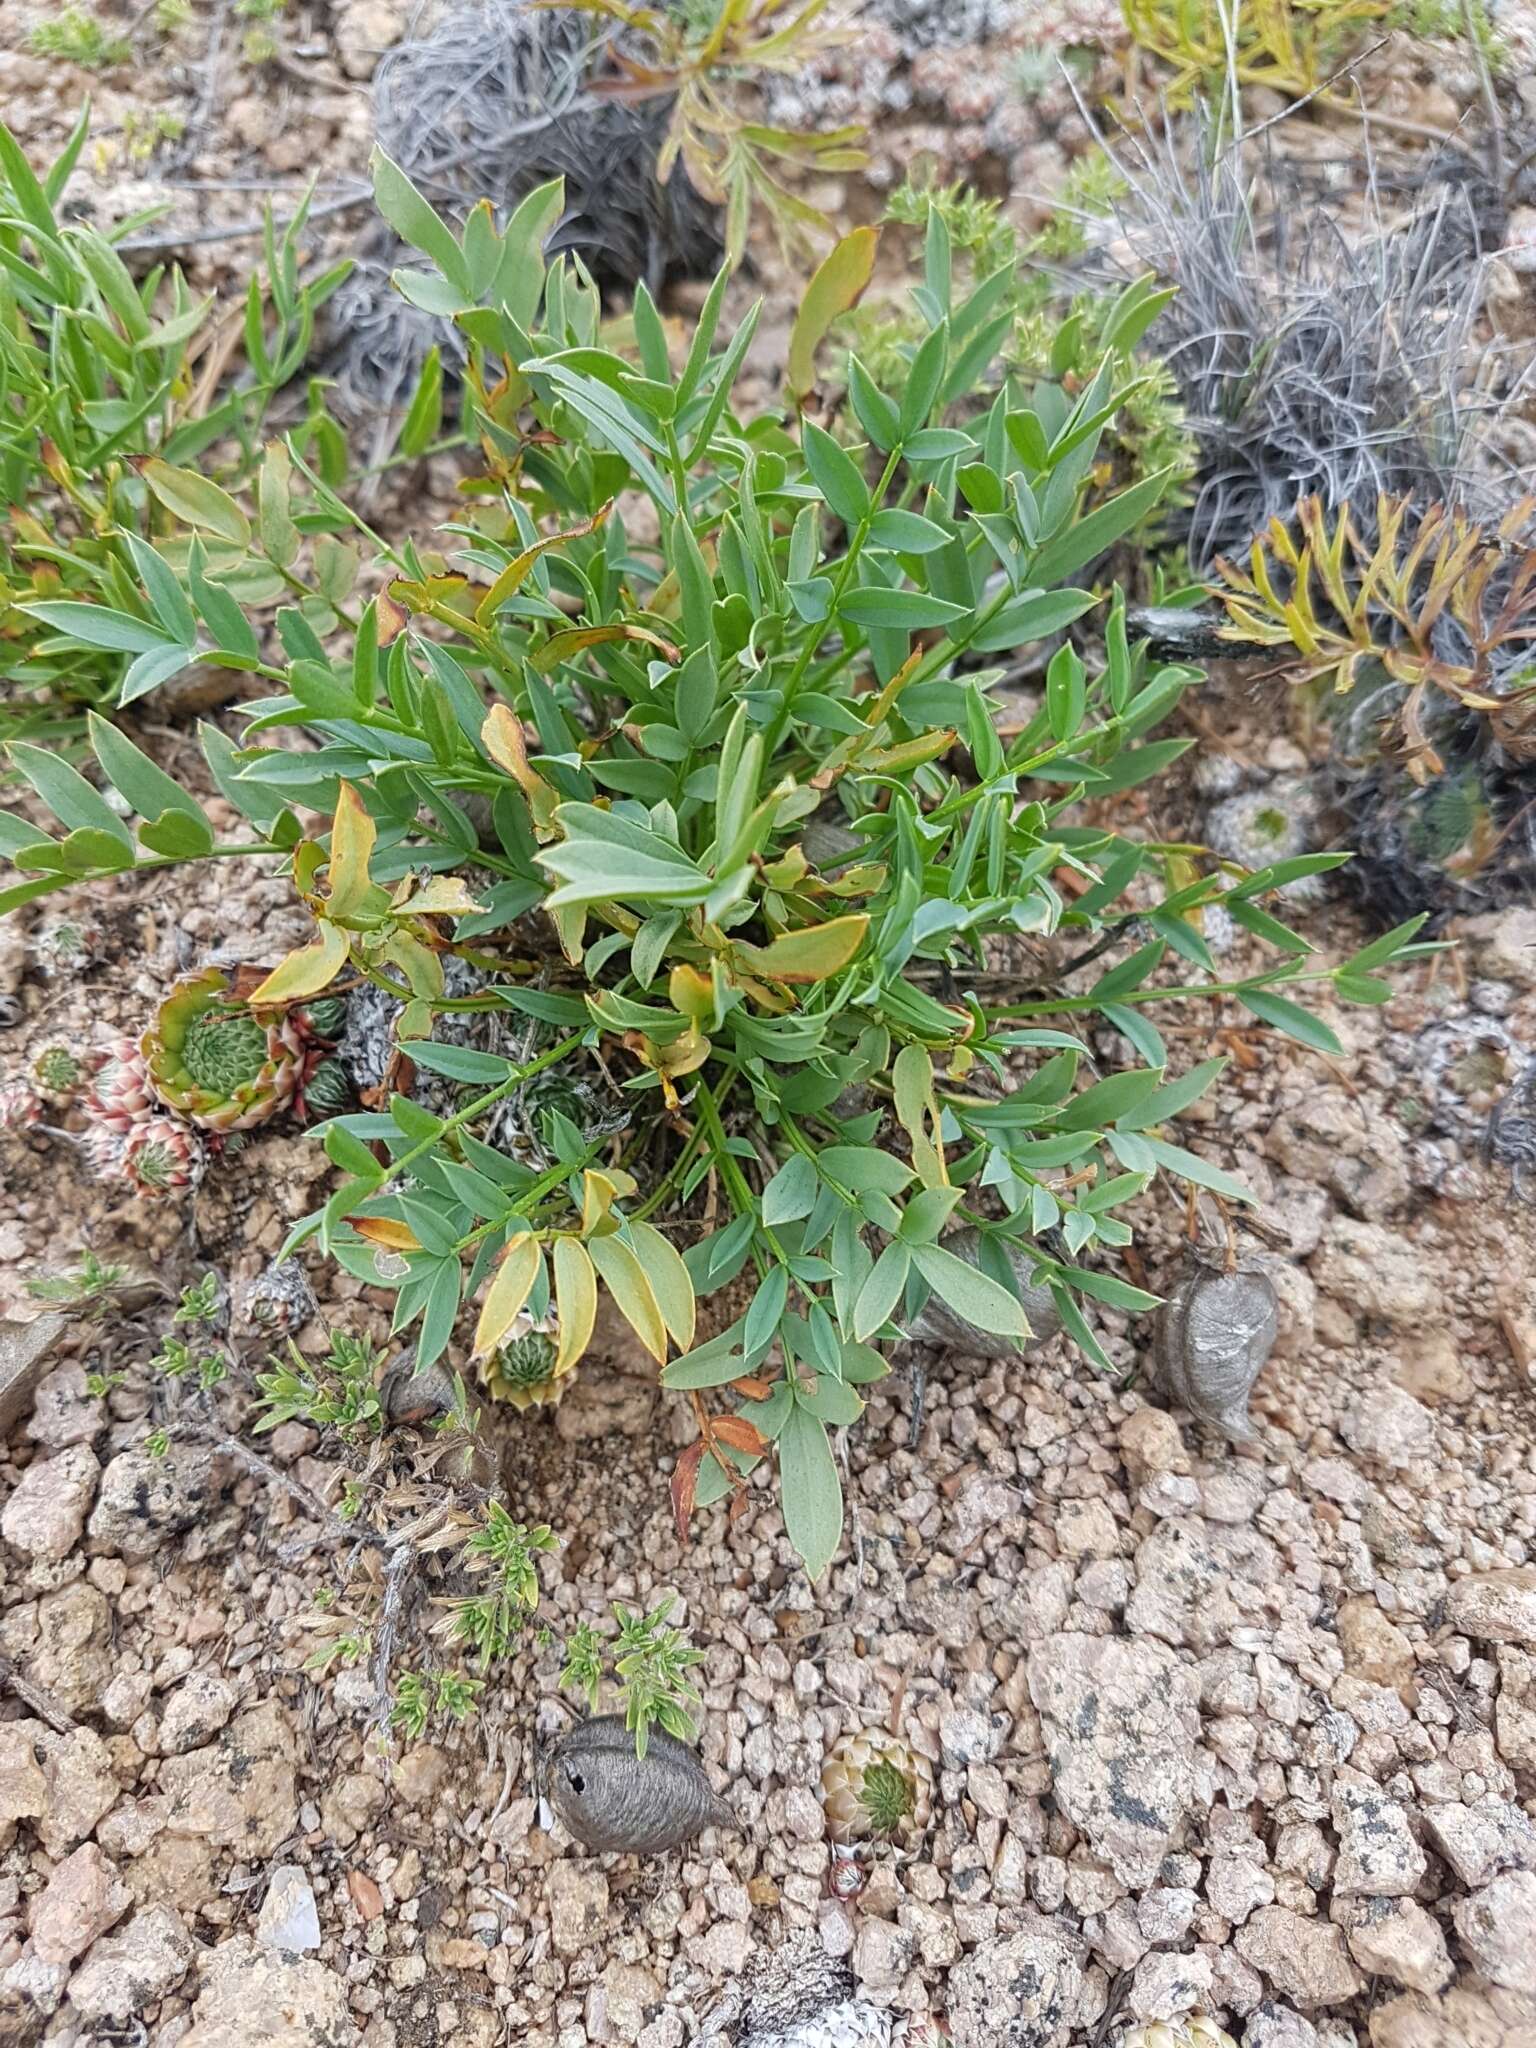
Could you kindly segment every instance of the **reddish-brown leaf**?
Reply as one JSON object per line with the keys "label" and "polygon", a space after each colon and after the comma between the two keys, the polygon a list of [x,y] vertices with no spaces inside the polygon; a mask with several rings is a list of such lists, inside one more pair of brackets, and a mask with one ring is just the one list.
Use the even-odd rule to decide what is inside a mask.
{"label": "reddish-brown leaf", "polygon": [[683,1451],[674,1470],[670,1486],[676,1528],[680,1543],[686,1545],[689,1539],[689,1525],[694,1505],[699,1471],[706,1446],[702,1438],[692,1443]]}
{"label": "reddish-brown leaf", "polygon": [[744,1376],[731,1383],[732,1389],[750,1400],[757,1401],[766,1400],[772,1391],[772,1384],[754,1376]]}
{"label": "reddish-brown leaf", "polygon": [[723,1443],[748,1455],[757,1455],[766,1450],[766,1441],[757,1427],[743,1417],[721,1417],[712,1424],[713,1434]]}
{"label": "reddish-brown leaf", "polygon": [[348,1891],[361,1918],[366,1922],[371,1922],[381,1916],[384,1910],[384,1901],[379,1887],[372,1878],[362,1871],[354,1869],[347,1872]]}

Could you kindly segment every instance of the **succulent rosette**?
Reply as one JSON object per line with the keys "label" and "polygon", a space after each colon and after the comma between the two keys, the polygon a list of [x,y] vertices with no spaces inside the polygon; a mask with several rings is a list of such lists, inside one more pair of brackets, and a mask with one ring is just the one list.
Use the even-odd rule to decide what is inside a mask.
{"label": "succulent rosette", "polygon": [[1203,2014],[1191,2013],[1169,2021],[1156,2021],[1134,2027],[1118,2039],[1117,2048],[1237,2048],[1232,2036]]}
{"label": "succulent rosette", "polygon": [[197,1185],[207,1160],[197,1133],[178,1118],[157,1114],[134,1126],[125,1141],[116,1171],[142,1194],[154,1198],[183,1192]]}
{"label": "succulent rosette", "polygon": [[206,968],[177,982],[140,1043],[151,1086],[159,1103],[200,1128],[218,1132],[244,1131],[264,1123],[291,1102],[303,1069],[305,1050],[299,1030],[284,1016],[261,1017],[231,992],[228,978],[217,968]]}
{"label": "succulent rosette", "polygon": [[556,1336],[530,1324],[505,1342],[483,1362],[481,1369],[486,1390],[493,1399],[524,1411],[530,1407],[557,1403],[571,1378],[575,1360],[558,1369]]}
{"label": "succulent rosette", "polygon": [[0,1083],[0,1132],[12,1132],[24,1130],[34,1125],[42,1118],[43,1106],[41,1098],[29,1079],[15,1076]]}
{"label": "succulent rosette", "polygon": [[90,1086],[83,1106],[93,1123],[123,1138],[135,1124],[157,1113],[157,1105],[144,1059],[137,1043],[127,1036],[115,1038],[93,1056]]}
{"label": "succulent rosette", "polygon": [[832,1841],[840,1847],[867,1840],[894,1841],[907,1846],[923,1834],[931,1817],[934,1782],[932,1764],[898,1737],[880,1730],[863,1730],[840,1738],[826,1759],[821,1778],[822,1795]]}

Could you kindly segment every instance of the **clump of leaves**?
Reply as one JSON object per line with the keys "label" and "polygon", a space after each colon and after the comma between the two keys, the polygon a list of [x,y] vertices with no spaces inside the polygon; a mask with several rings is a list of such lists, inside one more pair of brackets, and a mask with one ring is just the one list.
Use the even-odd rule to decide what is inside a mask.
{"label": "clump of leaves", "polygon": [[240,485],[259,458],[261,425],[273,397],[300,370],[312,346],[317,312],[351,267],[344,262],[300,281],[304,204],[281,236],[267,228],[264,274],[250,282],[243,309],[243,362],[220,339],[240,308],[216,320],[214,299],[195,296],[179,271],[156,268],[136,282],[116,245],[144,221],[129,219],[110,235],[68,217],[62,198],[88,135],[84,114],[57,160],[40,179],[0,122],[0,509],[0,642],[9,678],[0,736],[54,742],[78,729],[79,707],[129,703],[190,666],[197,656],[195,620],[179,585],[202,589],[200,603],[226,622],[243,601],[271,602],[286,590],[280,567],[245,560],[242,529],[216,515],[225,499],[211,478],[178,467],[219,448],[223,482]]}
{"label": "clump of leaves", "polygon": [[386,1422],[378,1395],[379,1357],[370,1339],[335,1331],[324,1358],[308,1359],[290,1338],[283,1355],[273,1354],[268,1370],[257,1375],[259,1417],[254,1425],[258,1434],[268,1432],[291,1420],[308,1423],[320,1428],[334,1428],[350,1442],[381,1434]]}
{"label": "clump of leaves", "polygon": [[30,1277],[26,1282],[26,1292],[34,1299],[83,1315],[96,1316],[102,1313],[126,1277],[128,1269],[123,1264],[102,1260],[92,1249],[84,1248],[77,1265],[60,1273]]}
{"label": "clump of leaves", "polygon": [[[287,855],[316,931],[250,998],[278,1011],[357,973],[399,999],[401,1052],[463,1091],[445,1115],[398,1094],[322,1127],[340,1181],[285,1247],[314,1239],[369,1285],[390,1285],[423,1369],[444,1356],[467,1300],[479,1298],[471,1351],[488,1359],[524,1314],[579,1359],[605,1291],[698,1420],[672,1485],[678,1522],[778,1468],[789,1537],[817,1573],[841,1539],[842,1490],[829,1432],[857,1419],[884,1352],[935,1291],[977,1327],[1021,1343],[1029,1336],[1014,1261],[1053,1296],[1069,1335],[1102,1364],[1092,1305],[1141,1311],[1155,1299],[1109,1267],[1132,1234],[1121,1210],[1163,1174],[1243,1198],[1226,1169],[1173,1141],[1173,1122],[1216,1078],[1218,1059],[1175,1074],[1152,1005],[1227,1000],[1309,1045],[1338,1050],[1332,1031],[1293,998],[1309,982],[1377,1002],[1387,985],[1356,963],[1330,969],[1263,904],[1285,882],[1343,860],[1326,853],[1247,871],[1083,819],[1080,797],[1110,798],[1159,774],[1189,742],[1151,737],[1195,677],[1129,644],[1123,606],[1071,583],[1151,513],[1174,479],[1160,472],[1084,508],[1101,438],[1123,401],[1110,357],[1072,394],[996,370],[1008,278],[958,284],[942,220],[930,221],[915,301],[926,327],[892,389],[849,361],[847,444],[813,421],[749,413],[734,394],[758,315],[723,333],[725,276],[711,289],[678,366],[650,295],[636,294],[631,354],[605,345],[593,283],[572,260],[539,261],[562,204],[558,185],[534,193],[503,226],[484,208],[456,236],[388,159],[376,161],[379,204],[428,265],[398,275],[403,295],[459,323],[479,472],[464,482],[464,516],[393,549],[357,522],[376,598],[319,631],[296,603],[266,637],[158,550],[142,557],[164,637],[189,608],[202,661],[252,667],[272,684],[240,746],[206,735],[208,764],[260,856]],[[110,809],[83,776],[47,791],[65,836],[7,823],[4,849],[23,876],[0,908],[138,861],[202,858],[219,847],[203,806],[99,721],[98,760],[132,816]],[[308,596],[317,523],[354,517],[300,450],[274,443],[251,514],[212,484],[188,508]],[[552,1164],[519,1162],[486,1140],[495,1110],[544,1070],[600,1054],[636,1105],[626,1131],[585,1133],[556,1117]],[[1037,705],[1001,731],[989,655],[1016,656],[1099,608],[1103,655],[1056,649]],[[466,1007],[515,1013],[553,1034],[526,1057],[434,1041],[435,1018]],[[497,1584],[463,1613],[461,1640],[500,1642],[513,1609],[500,1533],[475,1554]],[[1198,914],[1220,905],[1266,949],[1250,975],[1222,978],[1201,935]],[[1106,961],[1091,988],[1063,995],[1032,961],[1057,934]],[[1108,1022],[1135,1057],[1087,1084],[1078,1017]],[[480,992],[446,996],[445,959],[478,963]],[[979,1231],[979,1264],[945,1247],[953,1224]],[[292,804],[331,814],[329,833],[308,835]],[[277,728],[306,730],[306,751],[262,743]],[[1373,963],[1412,948],[1409,927]]]}
{"label": "clump of leaves", "polygon": [[1330,515],[1316,496],[1301,501],[1293,523],[1275,519],[1254,542],[1247,571],[1219,560],[1229,639],[1284,649],[1283,670],[1298,680],[1327,685],[1339,697],[1384,674],[1401,689],[1380,744],[1419,785],[1444,772],[1445,763],[1432,735],[1436,694],[1483,719],[1494,742],[1515,762],[1536,760],[1536,547],[1529,541],[1534,501],[1521,501],[1492,532],[1460,511],[1437,505],[1425,508],[1383,495],[1378,501],[1374,535],[1362,541],[1349,507]]}
{"label": "clump of leaves", "polygon": [[1167,67],[1171,75],[1160,81],[1160,91],[1170,107],[1187,108],[1199,97],[1217,94],[1234,77],[1239,86],[1262,86],[1294,98],[1315,95],[1373,26],[1390,13],[1390,0],[1246,0],[1234,7],[1225,0],[1121,0],[1126,29],[1134,43]]}
{"label": "clump of leaves", "polygon": [[743,104],[743,86],[770,73],[802,73],[824,51],[848,40],[858,31],[828,23],[829,0],[808,0],[794,8],[779,0],[686,0],[684,5],[661,7],[630,4],[630,0],[538,0],[538,4],[567,6],[617,22],[628,32],[609,51],[617,74],[594,89],[626,100],[665,96],[672,101],[667,133],[657,160],[657,181],[665,183],[673,164],[681,160],[698,192],[725,208],[727,257],[734,265],[744,253],[751,207],[762,205],[788,253],[803,253],[810,235],[835,233],[827,217],[787,183],[781,166],[790,165],[801,175],[829,174],[859,168],[866,162],[858,127],[803,133],[755,121]]}
{"label": "clump of leaves", "polygon": [[[939,187],[921,173],[910,175],[888,203],[887,220],[947,237],[952,268],[964,273],[987,311],[974,346],[997,351],[996,379],[1011,371],[1032,380],[1032,402],[1045,414],[1065,412],[1106,361],[1110,363],[1120,404],[1103,428],[1084,506],[1153,475],[1167,475],[1167,486],[1130,536],[1144,558],[1156,555],[1169,512],[1185,502],[1186,485],[1198,466],[1198,450],[1168,364],[1142,347],[1144,336],[1172,296],[1144,284],[1127,290],[1067,290],[1053,265],[1087,247],[1085,221],[1107,213],[1124,180],[1113,160],[1097,152],[1081,160],[1068,181],[1071,198],[1040,233],[1022,242],[999,205],[958,183]],[[900,383],[927,329],[922,311],[884,301],[859,306],[842,327],[864,367],[878,383]],[[874,235],[868,228],[844,239],[819,274],[847,261],[860,236]],[[791,388],[809,390],[811,372],[799,370],[793,342],[790,354]],[[803,301],[797,332],[815,320],[815,286]],[[1156,582],[1164,565],[1152,560],[1149,580]]]}
{"label": "clump of leaves", "polygon": [[29,33],[28,46],[35,54],[73,63],[87,69],[106,69],[126,63],[133,53],[130,38],[116,31],[95,12],[87,8],[70,5],[59,10],[53,19],[38,23]]}
{"label": "clump of leaves", "polygon": [[644,1759],[650,1727],[657,1724],[679,1741],[694,1742],[701,1699],[688,1674],[704,1655],[690,1645],[682,1631],[665,1626],[676,1602],[670,1594],[648,1612],[633,1611],[616,1602],[613,1611],[618,1627],[617,1641],[608,1647],[588,1624],[578,1624],[569,1637],[560,1684],[583,1695],[590,1712],[597,1712],[606,1663],[610,1659],[623,1697],[626,1725],[635,1736],[637,1755]]}
{"label": "clump of leaves", "polygon": [[426,1672],[404,1671],[399,1676],[390,1715],[390,1726],[408,1742],[419,1741],[433,1717],[440,1714],[457,1723],[463,1723],[475,1709],[485,1685],[485,1680],[444,1670]]}

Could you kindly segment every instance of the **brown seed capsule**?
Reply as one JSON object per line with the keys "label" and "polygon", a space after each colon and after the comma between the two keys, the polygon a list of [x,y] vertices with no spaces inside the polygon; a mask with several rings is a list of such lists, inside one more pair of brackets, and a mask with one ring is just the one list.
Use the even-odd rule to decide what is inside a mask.
{"label": "brown seed capsule", "polygon": [[865,1730],[841,1738],[827,1757],[822,1774],[822,1793],[832,1841],[840,1845],[869,1840],[895,1840],[905,1845],[921,1837],[932,1813],[933,1773],[931,1763],[900,1738],[878,1730]]}
{"label": "brown seed capsule", "polygon": [[660,1854],[685,1842],[709,1826],[740,1828],[733,1810],[711,1787],[699,1757],[691,1748],[658,1729],[651,1730],[645,1759],[636,1758],[634,1738],[619,1715],[606,1715],[580,1722],[557,1744],[546,1762],[546,1794],[566,1829],[584,1846],[594,1851]]}
{"label": "brown seed capsule", "polygon": [[1255,1433],[1248,1415],[1247,1397],[1274,1345],[1278,1323],[1277,1297],[1268,1277],[1257,1271],[1220,1272],[1197,1263],[1177,1282],[1158,1313],[1154,1337],[1152,1367],[1157,1384],[1198,1419],[1211,1424],[1235,1440],[1251,1440]]}

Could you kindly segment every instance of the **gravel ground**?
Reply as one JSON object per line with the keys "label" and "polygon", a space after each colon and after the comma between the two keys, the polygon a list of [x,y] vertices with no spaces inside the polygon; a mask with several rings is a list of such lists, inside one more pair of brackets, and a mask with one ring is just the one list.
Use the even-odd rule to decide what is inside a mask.
{"label": "gravel ground", "polygon": [[[1228,1014],[1189,1011],[1169,1034],[1179,1065],[1231,1053],[1219,1091],[1189,1114],[1187,1142],[1249,1181],[1278,1237],[1259,1257],[1281,1297],[1280,1340],[1253,1394],[1254,1443],[1232,1448],[1147,1386],[1148,1329],[1105,1314],[1112,1382],[1055,1342],[1026,1361],[936,1360],[914,1448],[911,1388],[898,1372],[844,1441],[849,1539],[821,1584],[798,1571],[771,1498],[703,1517],[680,1549],[665,1484],[690,1420],[616,1340],[554,1411],[495,1419],[492,1444],[513,1513],[551,1522],[562,1543],[543,1576],[557,1626],[671,1595],[705,1657],[703,1759],[742,1823],[659,1861],[587,1856],[540,1823],[534,1748],[567,1718],[554,1655],[529,1641],[466,1729],[381,1751],[368,1668],[307,1675],[321,1595],[351,1596],[328,1505],[353,1469],[334,1444],[292,1425],[265,1441],[266,1469],[229,1446],[247,1400],[237,1382],[197,1417],[147,1380],[144,1296],[68,1327],[0,1465],[0,1894],[0,2041],[394,2048],[503,2043],[683,2048],[730,1986],[792,1934],[846,1964],[858,1996],[819,2044],[901,2040],[900,2021],[941,2020],[957,2048],[1099,2048],[1128,2023],[1207,2011],[1248,2048],[1531,2048],[1536,2041],[1536,1215],[1476,1153],[1488,1077],[1462,1057],[1467,1042],[1536,1046],[1536,910],[1453,924],[1458,952],[1403,973],[1389,1005],[1333,1014],[1344,1057],[1313,1056]],[[368,71],[404,21],[388,0],[288,8],[283,66],[206,75],[207,6],[156,64],[90,81],[109,153],[86,162],[93,204],[121,209],[162,192],[165,173],[131,166],[124,117],[148,106],[181,114],[198,179],[354,175],[366,148]],[[45,1045],[136,1027],[171,975],[214,951],[272,960],[304,934],[284,877],[234,866],[115,883],[0,927],[0,1059],[14,1069]],[[26,1280],[91,1248],[171,1291],[213,1265],[238,1297],[317,1198],[327,1167],[312,1140],[278,1131],[222,1161],[189,1204],[145,1209],[90,1178],[67,1136],[12,1141],[0,1205],[0,1313],[36,1317]],[[972,109],[953,97],[977,53],[931,46],[923,8],[886,6],[864,70],[890,161],[940,133],[955,168],[1047,145],[998,131],[999,95]],[[856,1897],[836,1896],[817,1779],[833,1741],[861,1726],[897,1732],[935,1767],[933,1824],[913,1852],[867,1857]],[[40,7],[13,0],[0,36],[0,99],[29,144],[60,136],[87,80],[25,52]],[[383,1337],[386,1298],[314,1263],[314,1323]],[[1183,1214],[1169,1198],[1142,1202],[1136,1247],[1152,1286],[1180,1272]],[[1245,699],[1238,717],[1250,781],[1306,768]],[[1336,897],[1296,913],[1325,957],[1352,951],[1366,933]],[[47,974],[40,936],[60,908],[88,927],[87,964]],[[1159,835],[1186,837],[1207,803],[1197,777],[1160,795]],[[992,71],[1022,46],[1018,15],[981,9]],[[187,734],[146,723],[140,742],[195,780]],[[202,226],[239,218],[249,191],[198,199]],[[167,1457],[146,1457],[147,1428],[180,1417]],[[191,254],[210,279],[232,259],[212,241]],[[126,1371],[104,1400],[86,1374]],[[1071,32],[1098,41],[1111,8]]]}

